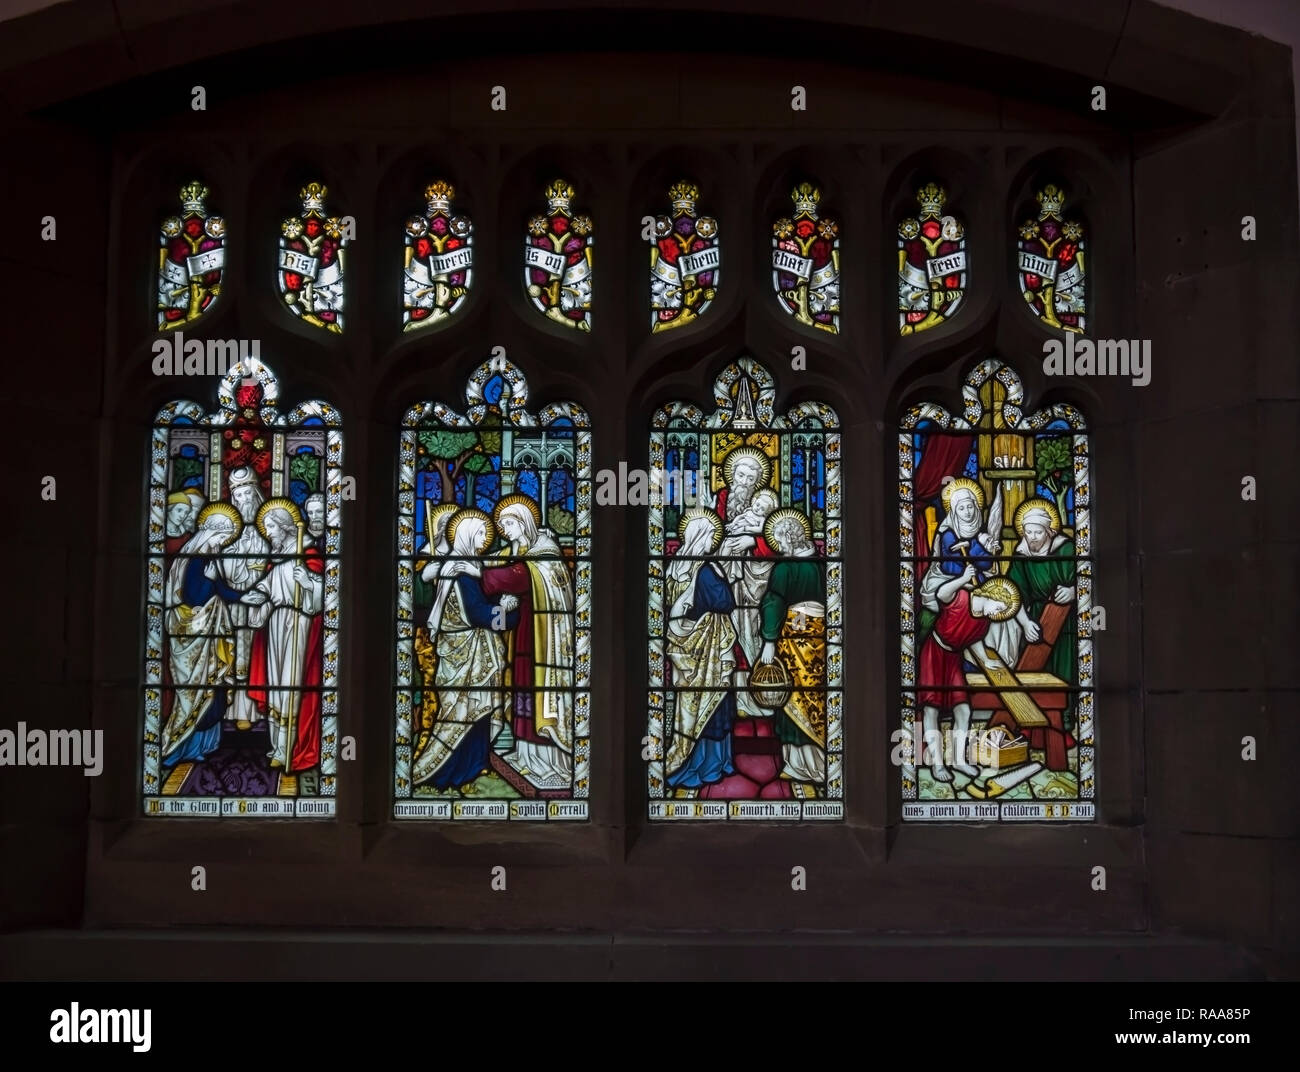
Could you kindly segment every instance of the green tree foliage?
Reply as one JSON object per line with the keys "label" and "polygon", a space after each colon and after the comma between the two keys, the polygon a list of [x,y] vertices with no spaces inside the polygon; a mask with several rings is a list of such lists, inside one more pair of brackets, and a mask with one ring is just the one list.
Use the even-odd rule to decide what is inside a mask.
{"label": "green tree foliage", "polygon": [[453,502],[455,482],[464,473],[478,474],[492,471],[491,456],[500,451],[501,435],[499,431],[469,431],[438,429],[421,431],[418,435],[420,449],[426,460],[438,473],[441,481],[441,502]]}
{"label": "green tree foliage", "polygon": [[1037,481],[1052,492],[1063,523],[1067,516],[1066,505],[1066,493],[1072,482],[1073,474],[1073,463],[1070,440],[1062,437],[1038,439],[1035,444],[1035,464]]}

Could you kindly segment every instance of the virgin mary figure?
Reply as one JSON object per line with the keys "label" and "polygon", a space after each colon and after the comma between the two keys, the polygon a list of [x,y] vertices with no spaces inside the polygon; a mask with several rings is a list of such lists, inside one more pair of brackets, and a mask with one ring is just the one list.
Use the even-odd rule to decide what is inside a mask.
{"label": "virgin mary figure", "polygon": [[734,772],[731,733],[738,713],[732,678],[735,667],[736,632],[731,617],[735,604],[731,588],[718,564],[707,559],[717,551],[723,539],[723,522],[715,511],[697,507],[684,513],[680,530],[682,542],[667,570],[665,592],[668,615],[666,646],[675,694],[673,736],[664,762],[668,788],[693,790],[716,783]]}
{"label": "virgin mary figure", "polygon": [[439,573],[437,591],[428,623],[438,652],[434,683],[437,694],[437,712],[426,748],[413,765],[412,784],[427,783],[439,791],[464,787],[488,771],[493,731],[504,726],[506,656],[503,632],[518,625],[518,601],[513,595],[502,595],[499,605],[490,602],[480,583],[481,558],[495,540],[495,529],[490,517],[480,510],[465,507],[452,517],[446,530],[452,548]]}
{"label": "virgin mary figure", "polygon": [[220,745],[222,718],[228,706],[228,689],[235,684],[235,633],[227,602],[237,602],[242,594],[221,581],[214,557],[238,538],[242,522],[239,514],[228,502],[210,504],[199,513],[195,534],[184,544],[169,567],[165,621],[169,673],[172,684],[170,708],[161,735],[162,765],[172,767],[183,761],[202,761]]}

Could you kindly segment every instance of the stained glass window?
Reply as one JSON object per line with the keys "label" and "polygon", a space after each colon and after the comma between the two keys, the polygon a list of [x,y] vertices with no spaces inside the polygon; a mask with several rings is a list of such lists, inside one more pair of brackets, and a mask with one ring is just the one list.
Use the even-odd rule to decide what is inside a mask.
{"label": "stained glass window", "polygon": [[424,214],[411,216],[405,223],[406,243],[403,280],[404,330],[409,331],[445,320],[463,306],[472,284],[473,226],[468,218],[453,211],[454,188],[443,180],[426,187],[425,194],[427,204]]}
{"label": "stained glass window", "polygon": [[899,440],[902,717],[895,755],[902,760],[903,819],[971,821],[1082,820],[1094,818],[1093,658],[1090,624],[1092,581],[1090,518],[1089,443],[1081,413],[1064,403],[1024,415],[1022,382],[1008,365],[989,359],[972,370],[963,389],[964,413],[958,417],[931,403],[913,406],[903,419]]}
{"label": "stained glass window", "polygon": [[546,188],[547,214],[532,217],[528,225],[528,235],[525,240],[524,277],[526,291],[533,305],[547,317],[569,327],[584,331],[590,331],[592,312],[593,223],[589,215],[570,213],[575,191],[568,182],[559,178]]}
{"label": "stained glass window", "polygon": [[657,332],[688,324],[704,313],[716,296],[719,284],[721,255],[717,220],[710,216],[699,217],[696,210],[699,189],[689,182],[678,182],[669,192],[670,214],[656,217],[650,255],[651,331]]}
{"label": "stained glass window", "polygon": [[1083,223],[1064,219],[1062,213],[1066,197],[1064,189],[1049,183],[1036,195],[1040,208],[1037,218],[1028,220],[1020,227],[1017,266],[1022,293],[1029,307],[1049,326],[1083,334],[1087,322],[1085,241]]}
{"label": "stained glass window", "polygon": [[842,603],[840,441],[837,416],[827,405],[809,402],[795,406],[784,416],[774,413],[775,391],[771,373],[747,356],[724,369],[713,385],[716,409],[707,414],[688,401],[667,405],[655,413],[650,436],[650,472],[655,475],[649,522],[649,662],[647,786],[651,819],[820,820],[842,818]]}
{"label": "stained glass window", "polygon": [[341,219],[326,216],[327,187],[312,181],[300,191],[301,215],[285,219],[282,224],[277,275],[278,287],[287,309],[305,322],[335,333],[342,332],[345,291],[344,258],[348,237]]}
{"label": "stained glass window", "polygon": [[198,181],[186,184],[180,191],[182,215],[166,217],[161,226],[157,288],[158,330],[169,330],[195,321],[214,305],[220,294],[224,267],[226,223],[223,217],[209,214],[205,203],[210,191]]}
{"label": "stained glass window", "polygon": [[834,333],[838,332],[840,301],[840,270],[839,225],[835,220],[817,215],[822,192],[811,183],[802,182],[792,192],[794,215],[776,221],[773,226],[772,249],[773,286],[782,309],[802,324]]}
{"label": "stained glass window", "polygon": [[573,403],[553,403],[534,415],[528,411],[528,385],[518,368],[497,356],[478,368],[468,383],[464,416],[443,403],[423,403],[406,412],[400,437],[397,544],[398,570],[396,641],[395,817],[439,820],[580,820],[588,817],[591,593],[591,430],[586,413]]}
{"label": "stained glass window", "polygon": [[255,359],[237,363],[220,382],[216,414],[188,401],[171,402],[158,413],[152,435],[147,573],[143,765],[144,810],[147,815],[328,818],[334,816],[337,716],[342,437],[338,411],[324,402],[306,402],[286,416],[278,415],[278,381],[267,367]]}
{"label": "stained glass window", "polygon": [[919,215],[901,220],[898,230],[899,314],[900,334],[906,335],[922,331],[944,322],[958,311],[967,285],[968,265],[964,227],[955,217],[943,213],[948,194],[936,183],[928,183],[917,192]]}

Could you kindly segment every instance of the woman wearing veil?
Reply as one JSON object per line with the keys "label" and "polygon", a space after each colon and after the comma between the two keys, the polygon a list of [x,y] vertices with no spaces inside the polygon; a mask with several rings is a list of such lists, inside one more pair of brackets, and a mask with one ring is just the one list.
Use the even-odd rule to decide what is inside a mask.
{"label": "woman wearing veil", "polygon": [[429,625],[438,654],[434,682],[438,699],[437,712],[426,748],[412,766],[412,784],[428,783],[438,791],[463,788],[488,771],[493,725],[504,725],[505,695],[502,691],[506,662],[503,632],[518,624],[517,598],[502,595],[499,606],[488,601],[479,578],[481,557],[496,539],[492,519],[480,509],[464,508],[451,518],[446,531],[452,550],[440,569]]}
{"label": "woman wearing veil", "polygon": [[715,511],[698,507],[684,513],[680,530],[682,542],[667,570],[665,596],[669,609],[666,644],[675,694],[674,731],[665,761],[666,783],[670,789],[698,790],[734,773],[731,734],[737,715],[736,697],[731,686],[735,662],[736,632],[731,619],[735,604],[729,584],[718,565],[706,559],[716,552],[723,539],[723,523]]}
{"label": "woman wearing veil", "polygon": [[202,761],[220,746],[222,718],[228,706],[228,688],[235,684],[234,630],[226,602],[237,602],[243,594],[222,583],[214,558],[238,537],[242,524],[239,514],[228,502],[211,503],[198,515],[197,528],[170,565],[166,595],[165,621],[169,675],[172,683],[171,704],[161,734],[162,765],[172,767],[183,761]]}

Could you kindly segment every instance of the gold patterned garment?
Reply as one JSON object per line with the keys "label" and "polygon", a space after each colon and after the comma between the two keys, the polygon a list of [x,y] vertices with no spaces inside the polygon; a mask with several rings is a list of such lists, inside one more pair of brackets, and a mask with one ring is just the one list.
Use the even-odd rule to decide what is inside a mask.
{"label": "gold patterned garment", "polygon": [[784,708],[785,714],[817,745],[824,748],[826,737],[826,697],[822,688],[825,678],[825,663],[826,657],[824,612],[820,607],[806,603],[789,607],[776,647],[778,657],[791,677],[792,693]]}
{"label": "gold patterned garment", "polygon": [[413,761],[418,761],[427,747],[438,709],[437,692],[434,685],[437,663],[437,652],[426,627],[417,625],[413,642],[413,648],[420,671],[422,684],[419,735],[413,754]]}
{"label": "gold patterned garment", "polygon": [[448,578],[440,582],[448,587],[436,644],[438,661],[435,676],[438,709],[428,745],[412,769],[412,782],[417,785],[433,776],[452,754],[468,732],[483,718],[504,719],[505,702],[502,689],[506,664],[504,643],[501,633],[470,624],[462,604],[458,587],[453,579]]}

